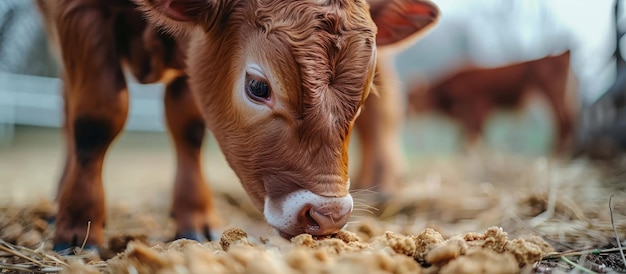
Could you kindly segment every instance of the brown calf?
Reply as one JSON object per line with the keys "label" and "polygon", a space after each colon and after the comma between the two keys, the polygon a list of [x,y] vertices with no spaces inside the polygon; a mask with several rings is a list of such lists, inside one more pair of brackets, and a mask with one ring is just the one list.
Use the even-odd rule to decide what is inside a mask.
{"label": "brown calf", "polygon": [[[87,223],[92,222],[88,243],[95,246],[102,244],[105,219],[105,207],[101,173],[105,152],[124,125],[128,110],[128,95],[123,70],[125,65],[140,82],[166,82],[165,106],[166,122],[176,148],[177,164],[172,211],[177,225],[177,236],[201,240],[208,238],[213,214],[210,192],[200,169],[200,153],[206,125],[212,132],[255,206],[263,212],[269,224],[285,237],[306,233],[321,235],[336,233],[346,224],[353,207],[348,176],[348,146],[353,125],[362,107],[365,121],[356,123],[363,135],[363,170],[359,184],[364,187],[381,183],[372,180],[397,176],[384,158],[388,153],[378,148],[381,136],[376,134],[395,115],[388,115],[384,87],[379,88],[381,98],[372,98],[363,106],[375,84],[382,84],[382,79],[374,79],[376,64],[376,48],[414,37],[433,24],[438,15],[437,6],[424,0],[394,0],[373,2],[371,14],[367,2],[359,0],[136,0],[136,4],[125,0],[41,0],[39,4],[50,20],[51,33],[59,42],[64,71],[64,91],[68,153],[66,167],[59,186],[55,241],[58,247],[76,244],[85,237]],[[137,7],[151,19],[145,22]],[[172,35],[159,33],[155,24]]]}
{"label": "brown calf", "polygon": [[508,108],[520,107],[528,92],[535,90],[542,93],[550,104],[556,121],[557,135],[556,145],[557,151],[563,151],[571,138],[574,115],[571,104],[567,102],[567,85],[569,73],[570,53],[568,51],[558,56],[551,56],[536,60],[495,68],[466,68],[438,82],[427,88],[420,84],[415,85],[409,92],[409,104],[413,111],[436,110],[444,113],[462,124],[470,142],[476,141],[482,133],[485,120],[493,108],[499,107]]}

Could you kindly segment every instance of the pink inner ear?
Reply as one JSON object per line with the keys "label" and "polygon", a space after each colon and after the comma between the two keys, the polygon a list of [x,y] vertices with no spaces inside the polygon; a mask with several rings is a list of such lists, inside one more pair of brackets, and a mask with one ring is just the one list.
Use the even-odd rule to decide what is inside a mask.
{"label": "pink inner ear", "polygon": [[425,1],[415,0],[386,0],[386,2],[375,7],[377,9],[372,12],[373,18],[378,28],[378,33],[376,39],[378,45],[386,45],[395,43],[410,37],[435,21],[438,16],[438,11],[437,7],[430,3]]}
{"label": "pink inner ear", "polygon": [[201,13],[202,9],[202,1],[194,0],[187,1],[183,0],[165,0],[162,8],[163,12],[170,18],[177,21],[187,22],[192,21],[196,21]]}
{"label": "pink inner ear", "polygon": [[434,17],[436,17],[436,13],[431,7],[424,5],[409,5],[406,10],[407,13],[413,15],[428,15]]}

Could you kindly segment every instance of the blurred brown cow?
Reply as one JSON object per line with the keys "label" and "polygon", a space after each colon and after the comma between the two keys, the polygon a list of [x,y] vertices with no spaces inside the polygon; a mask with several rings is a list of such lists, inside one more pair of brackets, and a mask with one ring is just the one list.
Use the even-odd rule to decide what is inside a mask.
{"label": "blurred brown cow", "polygon": [[487,117],[494,108],[520,108],[531,91],[536,91],[544,95],[553,110],[557,135],[556,144],[556,151],[561,152],[567,147],[571,137],[573,128],[574,110],[573,105],[568,102],[568,83],[571,52],[567,51],[557,56],[550,56],[535,60],[494,68],[485,68],[467,67],[429,86],[422,83],[417,83],[409,87],[409,112],[438,111],[450,116],[457,121],[464,127],[469,142],[473,143],[480,137]]}

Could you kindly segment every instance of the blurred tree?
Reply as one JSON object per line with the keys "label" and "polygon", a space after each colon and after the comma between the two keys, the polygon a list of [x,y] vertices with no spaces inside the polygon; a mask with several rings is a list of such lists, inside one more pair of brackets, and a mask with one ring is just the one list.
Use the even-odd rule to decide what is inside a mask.
{"label": "blurred tree", "polygon": [[622,54],[620,44],[623,42],[621,41],[624,37],[624,30],[623,26],[621,26],[620,22],[623,16],[622,11],[624,7],[623,6],[622,0],[616,0],[615,3],[614,11],[616,38],[616,42],[617,44],[615,50],[615,57],[617,61],[616,64],[617,75],[620,75],[624,73],[624,69],[626,69],[626,63],[624,59]]}
{"label": "blurred tree", "polygon": [[38,75],[41,76],[54,76],[58,75],[58,67],[52,57],[47,47],[47,43],[45,34],[41,26],[40,16],[32,1],[18,0],[2,0],[0,3],[0,72],[9,73]]}
{"label": "blurred tree", "polygon": [[626,64],[622,50],[624,50],[625,36],[624,28],[622,22],[624,19],[624,8],[622,0],[615,0],[613,10],[615,29],[615,46],[613,57],[616,62],[615,68],[616,76],[615,80],[605,93],[592,104],[584,109],[579,126],[577,153],[587,155],[598,158],[612,158],[621,155],[626,152]]}

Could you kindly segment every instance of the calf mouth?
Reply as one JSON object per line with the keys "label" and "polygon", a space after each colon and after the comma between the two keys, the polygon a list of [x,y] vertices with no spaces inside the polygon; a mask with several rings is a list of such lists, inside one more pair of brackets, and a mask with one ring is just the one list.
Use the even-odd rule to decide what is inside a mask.
{"label": "calf mouth", "polygon": [[300,234],[306,233],[316,236],[326,236],[335,234],[346,226],[351,214],[353,207],[353,201],[350,194],[342,197],[331,197],[318,195],[308,190],[301,189],[286,196],[279,201],[273,201],[267,197],[265,201],[264,215],[268,224],[277,230],[279,235],[284,238],[289,239]]}

